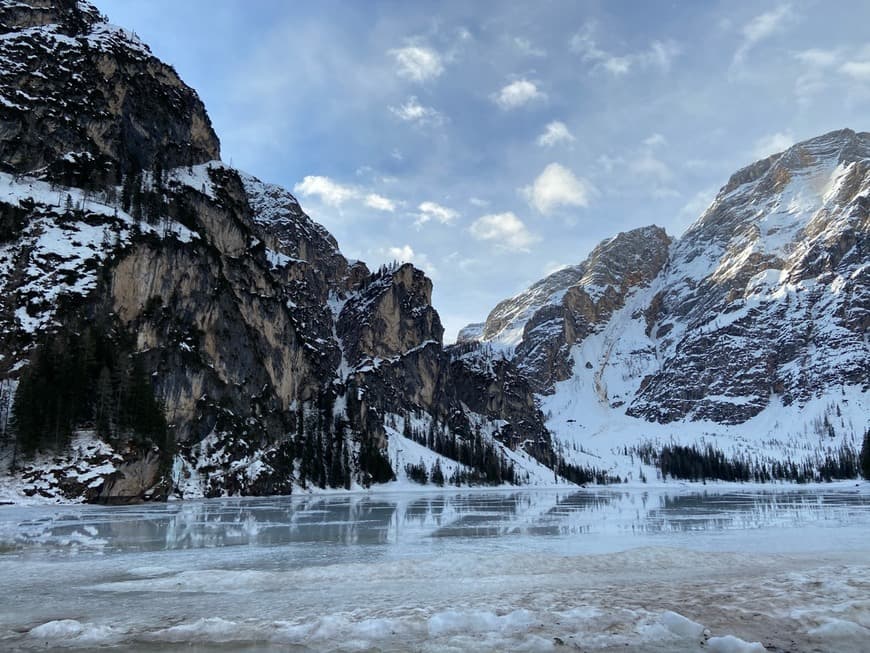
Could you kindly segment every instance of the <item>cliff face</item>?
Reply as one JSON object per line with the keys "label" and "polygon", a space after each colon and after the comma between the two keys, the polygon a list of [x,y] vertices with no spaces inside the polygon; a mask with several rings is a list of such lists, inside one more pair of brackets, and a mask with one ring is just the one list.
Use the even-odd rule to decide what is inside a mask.
{"label": "cliff face", "polygon": [[174,70],[152,56],[147,47],[127,32],[106,23],[93,7],[71,0],[45,2],[8,2],[0,6],[0,84],[4,93],[0,108],[0,160],[7,170],[25,174],[51,167],[50,174],[77,186],[99,186],[120,180],[120,175],[135,169],[151,169],[156,160],[167,168],[219,159],[219,143],[197,94],[181,82]]}
{"label": "cliff face", "polygon": [[787,405],[802,402],[843,385],[867,389],[870,382],[866,336],[870,311],[868,264],[868,195],[870,191],[870,135],[843,130],[801,143],[774,157],[736,173],[702,217],[677,243],[654,308],[650,312],[651,328],[665,364],[646,379],[629,412],[661,422],[687,417],[740,423],[756,415],[776,396]]}
{"label": "cliff face", "polygon": [[513,359],[538,392],[549,393],[556,382],[569,378],[573,370],[570,354],[571,347],[605,325],[616,310],[623,307],[627,297],[638,289],[648,287],[665,265],[671,240],[663,230],[657,227],[648,227],[620,234],[598,245],[585,262],[555,272],[515,297],[500,302],[489,315],[480,332],[480,340],[511,346]]}
{"label": "cliff face", "polygon": [[[700,219],[672,244],[662,230],[652,227],[622,235],[598,245],[587,261],[549,276],[519,295],[497,305],[484,325],[467,328],[464,339],[486,341],[505,348],[539,393],[550,394],[557,388],[567,403],[572,387],[576,401],[589,401],[606,409],[616,424],[625,415],[640,419],[631,423],[642,431],[648,423],[748,424],[765,409],[783,407],[779,432],[816,430],[812,420],[828,423],[831,411],[870,390],[870,350],[867,343],[870,296],[868,235],[870,231],[870,134],[842,130],[809,140],[735,173]],[[818,399],[830,402],[823,415],[801,416],[802,407]],[[858,424],[841,423],[842,432],[858,438],[868,425],[865,414]]]}
{"label": "cliff face", "polygon": [[[440,453],[467,477],[491,483],[518,479],[506,473],[516,430],[535,427],[528,451],[549,462],[550,441],[539,410],[507,360],[484,372],[456,362],[442,346],[443,327],[431,302],[431,281],[410,265],[370,272],[363,263],[348,264],[332,236],[307,216],[291,194],[219,162],[219,143],[196,93],[132,35],[110,25],[86,2],[0,2],[0,230],[0,374],[4,391],[4,461],[18,469],[29,492],[93,500],[167,496],[288,493],[295,487],[367,485],[404,474],[386,456],[397,419],[437,425],[456,448]],[[484,469],[484,460],[456,458],[463,443],[479,436],[504,466]],[[60,388],[49,426],[36,407],[45,388]],[[40,468],[43,453],[62,462]]]}

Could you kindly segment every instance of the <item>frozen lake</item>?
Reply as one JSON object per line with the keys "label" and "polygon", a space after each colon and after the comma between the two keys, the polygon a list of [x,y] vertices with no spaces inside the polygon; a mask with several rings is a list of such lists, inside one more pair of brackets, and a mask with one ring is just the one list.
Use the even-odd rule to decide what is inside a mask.
{"label": "frozen lake", "polygon": [[777,491],[689,488],[639,490],[476,491],[217,500],[124,507],[69,506],[0,508],[0,650],[119,647],[138,650],[351,651],[562,651],[760,651],[759,641],[771,651],[866,651],[870,636],[870,494],[865,486]]}

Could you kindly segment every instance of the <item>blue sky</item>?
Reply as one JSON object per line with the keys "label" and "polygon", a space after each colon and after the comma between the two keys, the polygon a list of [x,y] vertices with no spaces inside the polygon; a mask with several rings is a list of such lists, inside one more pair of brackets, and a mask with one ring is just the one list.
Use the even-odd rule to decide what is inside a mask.
{"label": "blue sky", "polygon": [[94,3],[115,23],[133,30],[201,94],[221,141],[223,159],[252,174],[293,190],[308,213],[335,234],[344,253],[375,266],[394,259],[409,260],[428,272],[435,284],[434,299],[450,340],[463,324],[483,320],[495,303],[561,266],[582,261],[597,242],[624,230],[655,223],[677,236],[697,217],[735,169],[804,139],[841,127],[870,130],[870,3],[854,1],[769,2],[456,2],[225,0],[98,0]]}

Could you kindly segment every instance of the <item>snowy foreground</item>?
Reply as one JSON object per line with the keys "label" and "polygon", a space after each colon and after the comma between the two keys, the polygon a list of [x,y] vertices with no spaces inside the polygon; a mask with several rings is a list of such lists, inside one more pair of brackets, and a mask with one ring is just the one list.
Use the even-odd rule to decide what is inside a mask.
{"label": "snowy foreground", "polygon": [[852,486],[766,492],[745,489],[557,490],[333,495],[301,498],[231,499],[111,508],[91,506],[0,507],[0,650],[121,648],[138,650],[445,651],[865,651],[870,634],[870,487]]}

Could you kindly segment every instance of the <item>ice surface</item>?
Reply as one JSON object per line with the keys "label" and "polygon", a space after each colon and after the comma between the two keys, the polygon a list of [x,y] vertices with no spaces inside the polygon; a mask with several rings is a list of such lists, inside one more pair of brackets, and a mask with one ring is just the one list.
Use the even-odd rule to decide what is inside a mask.
{"label": "ice surface", "polygon": [[558,650],[674,652],[792,650],[864,651],[870,619],[870,568],[866,535],[870,524],[870,487],[847,490],[705,493],[694,490],[454,491],[439,493],[354,494],[263,499],[229,499],[122,507],[56,506],[0,508],[0,575],[5,581],[0,603],[0,649],[13,651],[118,648],[141,650],[346,651],[543,651]]}

